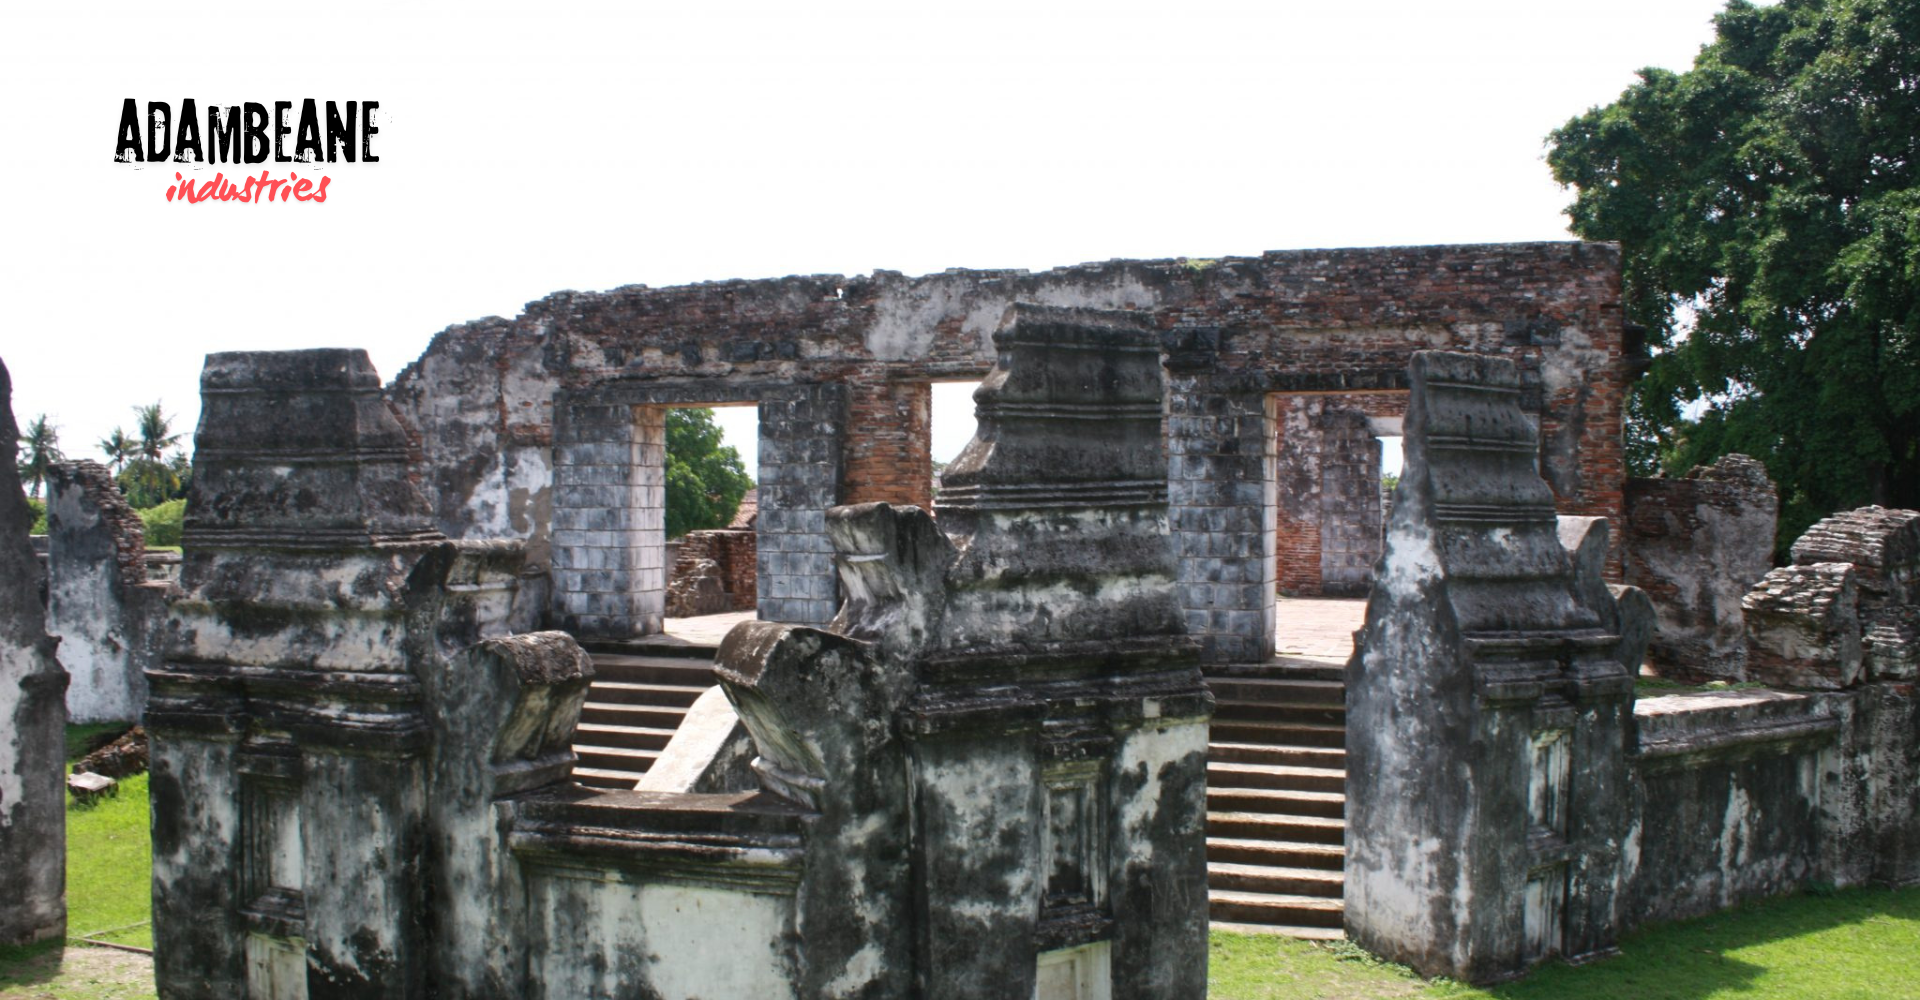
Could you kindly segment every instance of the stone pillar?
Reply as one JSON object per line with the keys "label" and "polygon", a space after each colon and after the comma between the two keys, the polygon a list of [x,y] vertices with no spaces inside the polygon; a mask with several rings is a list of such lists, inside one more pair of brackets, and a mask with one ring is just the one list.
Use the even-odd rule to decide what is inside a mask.
{"label": "stone pillar", "polygon": [[410,481],[405,440],[364,351],[332,350],[210,354],[202,378],[203,406],[185,522],[183,587],[164,667],[149,674],[156,981],[163,998],[394,999],[420,997],[427,963],[420,934],[428,918],[423,879],[426,726],[419,679],[425,661],[494,614],[474,605],[484,587],[465,587],[456,622],[437,628],[456,554],[433,527],[428,505]]}
{"label": "stone pillar", "polygon": [[1551,491],[1538,472],[1539,430],[1522,409],[1520,381],[1512,361],[1488,356],[1421,352],[1412,359],[1405,465],[1360,648],[1348,668],[1346,925],[1350,938],[1370,950],[1422,972],[1482,983],[1507,978],[1552,955],[1575,959],[1607,952],[1617,931],[1621,844],[1631,807],[1625,751],[1635,672],[1644,649],[1645,599],[1616,600],[1604,583],[1605,526],[1594,520],[1573,525],[1564,545]]}
{"label": "stone pillar", "polygon": [[822,625],[832,618],[838,606],[838,588],[833,566],[833,547],[826,530],[825,511],[840,502],[848,407],[846,388],[838,383],[788,386],[768,393],[760,402],[758,493],[759,511],[756,524],[758,615],[763,620]]}
{"label": "stone pillar", "polygon": [[661,632],[665,602],[665,408],[563,398],[556,403],[552,549],[552,599],[556,625],[577,635],[626,639]]}
{"label": "stone pillar", "polygon": [[18,945],[66,935],[65,864],[65,794],[63,774],[66,674],[55,657],[56,641],[47,634],[41,596],[42,571],[28,536],[33,520],[16,468],[18,429],[12,416],[10,375],[0,362],[0,493],[0,886],[0,945]]}
{"label": "stone pillar", "polygon": [[1230,393],[1217,390],[1208,375],[1176,370],[1171,378],[1166,423],[1169,512],[1177,561],[1177,578],[1189,633],[1201,642],[1203,658],[1209,662],[1262,662],[1274,655],[1275,591],[1276,412],[1273,400],[1261,393]]}
{"label": "stone pillar", "polygon": [[62,660],[73,680],[67,692],[69,716],[73,722],[117,722],[137,720],[147,705],[145,670],[158,665],[165,613],[165,584],[147,586],[143,522],[127,502],[107,469],[98,463],[85,461],[56,464],[49,482],[49,630],[61,639]]}
{"label": "stone pillar", "polygon": [[[932,998],[1029,997],[1043,976],[1104,985],[1116,999],[1204,996],[1207,919],[1204,848],[1205,768],[1211,701],[1201,682],[1169,524],[1169,475],[1160,439],[1165,384],[1158,331],[1140,315],[1017,305],[1013,324],[993,336],[1000,357],[979,391],[977,435],[944,474],[937,521],[958,554],[947,578],[944,614],[903,723],[914,745],[916,850],[925,909],[920,927],[923,995]],[[1220,534],[1233,532],[1232,516],[1258,518],[1265,491],[1265,408],[1257,396],[1214,420],[1251,443],[1255,461],[1231,466],[1247,479],[1217,475],[1198,481],[1193,501],[1217,500]],[[1228,449],[1203,450],[1202,416],[1185,408],[1181,456],[1205,470]],[[1209,637],[1251,638],[1224,628]],[[1222,585],[1221,604],[1241,590]]]}

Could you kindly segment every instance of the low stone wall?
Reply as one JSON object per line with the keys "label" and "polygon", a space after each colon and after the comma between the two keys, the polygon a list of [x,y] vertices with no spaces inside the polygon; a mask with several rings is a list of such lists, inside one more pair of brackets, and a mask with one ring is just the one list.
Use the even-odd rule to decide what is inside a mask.
{"label": "low stone wall", "polygon": [[720,529],[689,532],[674,543],[668,543],[673,560],[669,573],[669,585],[689,571],[702,559],[712,560],[716,564],[719,581],[728,598],[727,611],[751,611],[756,607],[757,561],[755,532],[751,530]]}
{"label": "low stone wall", "polygon": [[1639,733],[1634,763],[1634,818],[1624,857],[1627,925],[1694,916],[1817,883],[1844,886],[1877,883],[1908,884],[1920,878],[1920,831],[1915,824],[1914,730],[1916,701],[1911,686],[1871,685],[1844,693],[1794,692],[1761,689],[1713,691],[1646,698],[1635,706]]}

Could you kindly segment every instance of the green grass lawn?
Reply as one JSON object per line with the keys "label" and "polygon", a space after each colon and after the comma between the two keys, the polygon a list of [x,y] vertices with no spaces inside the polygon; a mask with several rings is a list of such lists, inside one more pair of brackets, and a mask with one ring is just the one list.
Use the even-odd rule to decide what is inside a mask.
{"label": "green grass lawn", "polygon": [[[1521,981],[1484,990],[1422,979],[1344,943],[1321,945],[1276,937],[1214,934],[1210,950],[1210,1000],[1388,1000],[1394,998],[1517,1000],[1920,1000],[1920,887],[1901,890],[1865,889],[1777,898],[1705,918],[1645,928],[1623,939],[1620,956],[1576,968],[1553,963]],[[90,806],[69,805],[69,945],[54,942],[28,949],[0,949],[0,1000],[142,1000],[153,997],[150,960],[140,955],[78,945],[82,935],[139,947],[151,947],[147,777],[123,780],[119,794]],[[70,746],[83,745],[86,735],[69,731]]]}
{"label": "green grass lawn", "polygon": [[[102,948],[76,946],[82,936],[143,948],[151,948],[151,861],[147,775],[122,779],[116,793],[87,806],[74,803],[69,796],[67,877],[68,943],[54,941],[27,948],[0,947],[0,1000],[134,1000],[154,997],[150,961],[145,956]],[[70,726],[66,735],[69,762],[83,755],[94,738],[119,732],[125,725]]]}
{"label": "green grass lawn", "polygon": [[1365,1000],[1400,997],[1541,1000],[1916,1000],[1920,997],[1920,889],[1866,889],[1776,898],[1696,920],[1645,927],[1622,940],[1620,956],[1578,967],[1553,962],[1520,981],[1482,990],[1447,982],[1424,983],[1402,967],[1385,964],[1344,943],[1328,946],[1290,940],[1222,934],[1212,936],[1210,1000]]}

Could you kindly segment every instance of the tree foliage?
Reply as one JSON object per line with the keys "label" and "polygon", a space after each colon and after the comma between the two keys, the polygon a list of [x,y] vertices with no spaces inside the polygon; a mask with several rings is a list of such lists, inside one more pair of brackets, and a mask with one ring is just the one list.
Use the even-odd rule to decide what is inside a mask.
{"label": "tree foliage", "polygon": [[182,440],[183,435],[171,432],[172,417],[164,413],[161,402],[135,407],[137,440],[133,441],[132,454],[116,479],[131,505],[137,508],[154,507],[185,495],[191,464],[181,452],[168,457],[167,452]]}
{"label": "tree foliage", "polygon": [[753,485],[734,447],[722,444],[722,432],[709,409],[671,409],[666,412],[665,519],[667,538],[676,538],[689,531],[725,527],[733,518],[744,495]]}
{"label": "tree foliage", "polygon": [[23,483],[30,484],[29,497],[38,498],[53,465],[65,459],[58,446],[58,432],[44,413],[30,421],[25,432],[18,435],[18,458],[16,462],[17,471]]}
{"label": "tree foliage", "polygon": [[1568,213],[1578,236],[1622,243],[1627,316],[1647,327],[1654,364],[1629,403],[1630,457],[1641,475],[1660,465],[1672,474],[1736,450],[1760,458],[1782,490],[1781,538],[1790,540],[1824,514],[1868,503],[1920,508],[1920,147],[1920,0],[1787,0],[1766,8],[1735,0],[1716,19],[1716,36],[1685,74],[1650,68],[1615,103],[1581,114],[1551,134],[1548,159],[1556,179],[1577,189]]}
{"label": "tree foliage", "polygon": [[97,445],[108,460],[106,464],[109,470],[117,475],[131,459],[138,455],[138,442],[127,434],[122,428],[116,427],[109,436],[98,440]]}

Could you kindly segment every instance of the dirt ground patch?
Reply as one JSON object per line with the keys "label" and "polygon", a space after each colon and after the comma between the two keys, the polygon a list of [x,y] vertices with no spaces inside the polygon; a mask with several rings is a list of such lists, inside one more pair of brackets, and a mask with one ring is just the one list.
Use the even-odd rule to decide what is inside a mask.
{"label": "dirt ground patch", "polygon": [[155,995],[152,960],[150,956],[107,948],[70,946],[54,947],[14,962],[0,963],[0,1000],[151,1000]]}

